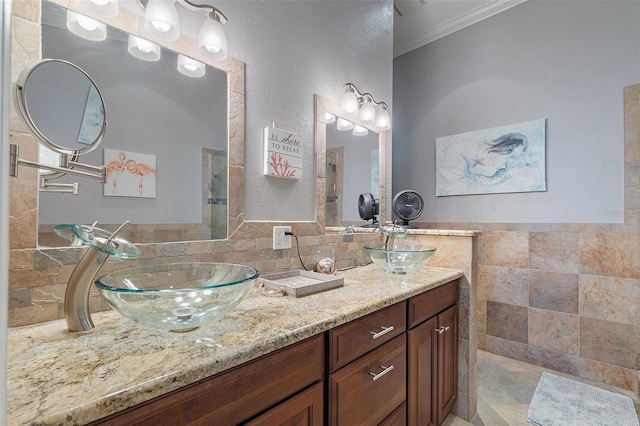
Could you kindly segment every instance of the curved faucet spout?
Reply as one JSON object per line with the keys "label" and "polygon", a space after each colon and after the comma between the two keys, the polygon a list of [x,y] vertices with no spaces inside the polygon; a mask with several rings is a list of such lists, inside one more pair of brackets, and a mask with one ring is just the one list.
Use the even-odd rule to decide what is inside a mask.
{"label": "curved faucet spout", "polygon": [[66,290],[64,307],[66,320],[69,331],[74,332],[79,332],[91,330],[94,326],[89,311],[89,297],[91,285],[94,281],[97,274],[109,256],[109,254],[90,248],[78,263],[71,275]]}
{"label": "curved faucet spout", "polygon": [[66,290],[64,307],[66,320],[69,331],[74,332],[88,331],[94,328],[89,309],[89,294],[97,274],[110,255],[121,258],[132,259],[138,258],[141,253],[132,243],[115,236],[130,223],[126,221],[114,232],[110,233],[102,229],[84,225],[74,225],[70,227],[76,240],[89,247],[88,249],[76,266],[70,277]]}

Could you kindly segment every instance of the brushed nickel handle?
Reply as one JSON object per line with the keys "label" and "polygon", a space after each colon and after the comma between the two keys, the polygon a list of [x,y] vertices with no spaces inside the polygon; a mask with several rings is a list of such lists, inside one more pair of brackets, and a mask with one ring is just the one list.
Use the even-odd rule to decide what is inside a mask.
{"label": "brushed nickel handle", "polygon": [[449,330],[449,326],[443,326],[443,327],[435,329],[435,331],[439,334],[441,334]]}
{"label": "brushed nickel handle", "polygon": [[381,326],[379,327],[383,330],[382,331],[375,333],[377,332],[369,331],[369,332],[372,336],[373,339],[376,339],[394,330],[394,326],[384,327],[385,326]]}
{"label": "brushed nickel handle", "polygon": [[395,366],[391,365],[387,367],[382,365],[380,367],[384,370],[377,374],[372,372],[368,373],[372,376],[372,380],[375,381],[376,381],[383,376],[394,369],[394,367]]}

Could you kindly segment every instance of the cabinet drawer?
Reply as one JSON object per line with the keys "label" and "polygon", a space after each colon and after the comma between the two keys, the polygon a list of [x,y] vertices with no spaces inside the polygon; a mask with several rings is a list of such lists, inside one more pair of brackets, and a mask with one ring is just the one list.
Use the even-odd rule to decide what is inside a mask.
{"label": "cabinet drawer", "polygon": [[406,403],[404,403],[391,413],[383,422],[378,425],[381,426],[406,426],[407,422],[406,420],[407,412],[407,408]]}
{"label": "cabinet drawer", "polygon": [[411,328],[417,325],[447,308],[457,303],[459,298],[459,280],[455,280],[409,299],[408,306],[408,327]]}
{"label": "cabinet drawer", "polygon": [[228,425],[237,424],[284,400],[293,394],[322,379],[324,374],[324,336],[320,335],[241,365],[233,369],[181,389],[100,421],[95,424],[137,426],[182,425]]}
{"label": "cabinet drawer", "polygon": [[401,302],[338,327],[329,332],[329,349],[330,363],[329,368],[330,372],[334,371],[373,349],[401,334],[406,330],[406,308],[405,303]]}
{"label": "cabinet drawer", "polygon": [[391,414],[406,399],[406,336],[404,333],[394,339],[357,360],[333,373],[329,377],[329,424],[342,426],[363,425],[375,425],[381,422]]}
{"label": "cabinet drawer", "polygon": [[323,411],[324,403],[323,382],[319,382],[301,393],[292,397],[250,422],[246,423],[246,426],[279,426],[288,425],[311,426],[323,426]]}

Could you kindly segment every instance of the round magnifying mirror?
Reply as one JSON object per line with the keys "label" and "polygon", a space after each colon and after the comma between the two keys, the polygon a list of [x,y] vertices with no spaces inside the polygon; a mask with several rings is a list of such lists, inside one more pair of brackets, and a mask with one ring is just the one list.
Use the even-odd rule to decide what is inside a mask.
{"label": "round magnifying mirror", "polygon": [[16,81],[14,93],[18,111],[33,134],[48,148],[61,154],[80,155],[89,153],[97,149],[105,134],[107,125],[105,112],[104,101],[95,83],[86,72],[70,62],[56,59],[45,59],[25,68]]}

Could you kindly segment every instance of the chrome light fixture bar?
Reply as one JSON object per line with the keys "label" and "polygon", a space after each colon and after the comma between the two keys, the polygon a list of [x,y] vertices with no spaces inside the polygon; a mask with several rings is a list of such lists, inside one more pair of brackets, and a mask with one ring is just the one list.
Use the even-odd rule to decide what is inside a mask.
{"label": "chrome light fixture bar", "polygon": [[[390,129],[391,123],[388,106],[385,102],[377,102],[370,93],[360,93],[353,83],[345,84],[346,89],[341,102],[340,107],[342,113],[348,116],[358,114],[358,119],[365,124],[373,123],[376,130],[384,131]],[[366,134],[361,132],[360,134]]]}

